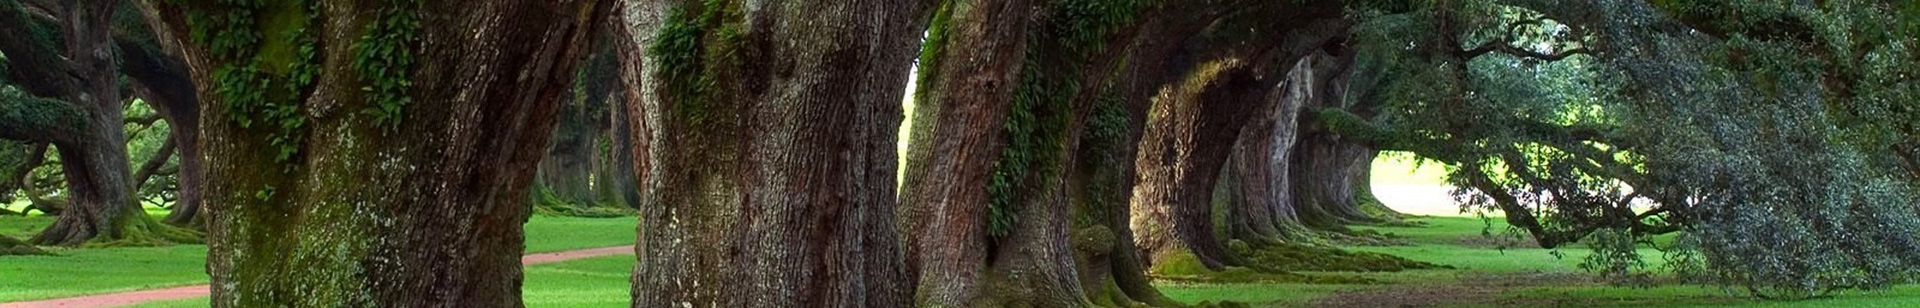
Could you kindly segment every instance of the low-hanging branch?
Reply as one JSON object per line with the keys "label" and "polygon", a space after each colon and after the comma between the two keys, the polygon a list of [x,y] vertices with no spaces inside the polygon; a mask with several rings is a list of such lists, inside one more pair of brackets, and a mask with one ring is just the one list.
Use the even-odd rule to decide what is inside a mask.
{"label": "low-hanging branch", "polygon": [[1600,210],[1598,216],[1564,222],[1562,226],[1550,227],[1542,218],[1545,209],[1535,209],[1523,203],[1515,192],[1494,181],[1477,162],[1484,158],[1498,159],[1526,186],[1551,193],[1556,200],[1579,193],[1571,190],[1582,189],[1552,177],[1539,175],[1525,168],[1531,165],[1516,145],[1531,144],[1569,155],[1566,163],[1582,173],[1620,181],[1631,187],[1650,187],[1649,178],[1631,165],[1615,158],[1618,153],[1594,144],[1618,147],[1630,144],[1615,135],[1620,127],[1601,124],[1559,124],[1518,117],[1506,117],[1492,122],[1512,128],[1504,131],[1518,132],[1507,147],[1491,152],[1447,150],[1463,144],[1479,144],[1489,140],[1487,136],[1474,136],[1464,131],[1455,131],[1442,137],[1425,136],[1365,119],[1342,109],[1322,108],[1302,113],[1333,132],[1351,140],[1386,150],[1410,151],[1422,157],[1460,166],[1463,186],[1485,195],[1495,207],[1506,213],[1508,223],[1529,232],[1540,247],[1551,248],[1578,241],[1594,231],[1607,228],[1620,228],[1636,234],[1665,234],[1679,231],[1679,226],[1669,223],[1649,223],[1648,218],[1673,213],[1664,199],[1659,205],[1640,213],[1631,208],[1631,201],[1642,197],[1653,198],[1643,192],[1630,193]]}
{"label": "low-hanging branch", "polygon": [[[1680,231],[1679,225],[1670,223],[1660,224],[1647,223],[1648,218],[1672,212],[1664,206],[1656,206],[1644,212],[1636,212],[1631,209],[1630,204],[1640,193],[1629,194],[1602,211],[1602,216],[1591,219],[1564,221],[1561,228],[1548,228],[1539,216],[1544,210],[1537,210],[1524,204],[1511,192],[1488,177],[1480,167],[1473,165],[1464,165],[1459,175],[1467,186],[1480,192],[1506,215],[1506,223],[1527,231],[1540,247],[1550,249],[1566,244],[1575,242],[1596,231],[1606,228],[1620,228],[1637,235],[1651,235],[1666,234]],[[1527,172],[1509,167],[1510,171],[1518,173]]]}

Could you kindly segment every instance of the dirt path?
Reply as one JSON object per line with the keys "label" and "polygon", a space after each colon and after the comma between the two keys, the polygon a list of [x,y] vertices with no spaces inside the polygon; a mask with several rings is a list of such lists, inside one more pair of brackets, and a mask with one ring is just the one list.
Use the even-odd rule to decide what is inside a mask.
{"label": "dirt path", "polygon": [[[209,293],[209,285],[196,285],[192,286],[115,293],[25,302],[17,302],[0,304],[0,308],[43,308],[66,307],[114,307],[127,306],[159,301],[178,300],[206,297]],[[522,258],[523,265],[531,265],[622,254],[633,254],[634,246],[620,246],[526,255]]]}

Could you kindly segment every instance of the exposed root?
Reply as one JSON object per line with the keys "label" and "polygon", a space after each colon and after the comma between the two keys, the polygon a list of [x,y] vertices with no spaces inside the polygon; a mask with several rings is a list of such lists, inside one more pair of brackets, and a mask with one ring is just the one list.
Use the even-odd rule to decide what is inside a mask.
{"label": "exposed root", "polygon": [[611,206],[596,206],[592,205],[586,206],[556,203],[538,203],[533,206],[533,213],[537,215],[548,216],[603,218],[633,216],[638,214],[637,210],[631,208]]}
{"label": "exposed root", "polygon": [[0,235],[0,256],[11,255],[51,255],[51,254],[35,246],[20,240],[8,236]]}
{"label": "exposed root", "polygon": [[203,233],[195,230],[164,224],[142,213],[129,218],[117,238],[97,237],[89,242],[84,246],[91,247],[153,247],[183,244],[201,244],[205,242]]}

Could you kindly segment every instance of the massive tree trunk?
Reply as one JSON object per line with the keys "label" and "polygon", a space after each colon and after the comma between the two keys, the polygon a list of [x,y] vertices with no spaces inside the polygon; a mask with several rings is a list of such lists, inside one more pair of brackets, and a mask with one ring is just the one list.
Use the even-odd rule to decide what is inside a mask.
{"label": "massive tree trunk", "polygon": [[536,209],[562,214],[603,215],[614,212],[604,209],[584,210],[606,206],[633,208],[635,204],[628,195],[633,195],[632,170],[616,160],[617,153],[624,152],[610,149],[616,142],[614,128],[627,120],[614,115],[622,108],[615,108],[619,81],[617,55],[611,45],[611,35],[596,34],[593,52],[578,71],[579,77],[570,90],[548,149],[547,156],[542,160],[536,183]]}
{"label": "massive tree trunk", "polygon": [[1137,161],[1140,177],[1131,203],[1141,210],[1133,222],[1141,249],[1157,260],[1182,257],[1188,253],[1206,267],[1217,269],[1241,263],[1238,258],[1229,252],[1214,232],[1212,195],[1215,181],[1241,128],[1272,85],[1261,78],[1252,64],[1237,59],[1212,62],[1193,73],[1185,83],[1170,89],[1169,94],[1153,107]]}
{"label": "massive tree trunk", "polygon": [[1353,55],[1349,52],[1315,56],[1311,68],[1313,77],[1298,86],[1308,89],[1303,100],[1303,112],[1297,127],[1299,142],[1292,155],[1289,176],[1292,180],[1293,205],[1302,223],[1312,228],[1343,231],[1348,224],[1378,222],[1382,220],[1363,211],[1358,201],[1361,192],[1368,190],[1371,160],[1378,151],[1362,141],[1335,133],[1315,112],[1325,109],[1340,109],[1368,119],[1379,111],[1371,103],[1351,104],[1344,99],[1345,83],[1350,78]]}
{"label": "massive tree trunk", "polygon": [[642,194],[639,189],[642,182],[638,176],[643,170],[636,165],[637,153],[641,152],[635,145],[644,143],[643,139],[638,139],[633,136],[645,134],[636,130],[636,123],[643,121],[624,106],[625,91],[617,88],[610,95],[614,97],[609,106],[611,112],[610,119],[612,127],[609,137],[612,145],[612,162],[615,174],[611,174],[613,185],[608,188],[617,190],[614,192],[622,206],[638,209]]}
{"label": "massive tree trunk", "polygon": [[[56,145],[68,183],[67,199],[70,203],[57,221],[30,241],[38,244],[72,246],[95,240],[135,244],[163,242],[149,238],[149,229],[155,226],[134,201],[124,132],[118,67],[113,53],[112,16],[118,1],[76,1],[61,3],[57,10],[64,54],[29,34],[27,27],[35,23],[17,4],[0,9],[1,52],[8,53],[12,79],[33,95],[63,100],[66,106],[51,102],[19,104],[9,107],[41,116],[52,114],[70,116],[55,128],[38,127],[23,140],[51,142]],[[48,124],[44,118],[39,122],[20,122],[12,125]]]}
{"label": "massive tree trunk", "polygon": [[[1005,124],[1025,57],[1027,23],[1034,8],[1028,0],[958,0],[945,2],[934,15],[925,47],[929,54],[921,60],[919,85],[916,89],[915,110],[900,199],[909,273],[916,282],[915,305],[925,307],[961,307],[1004,306],[1018,302],[1047,306],[1070,306],[1079,302],[1071,293],[1019,298],[1003,290],[1059,289],[1058,281],[1045,281],[1050,277],[1011,277],[1009,270],[1034,270],[1036,254],[998,256],[991,243],[999,242],[1001,247],[1049,243],[1042,241],[1007,239],[1014,224],[1035,222],[1011,221],[1010,198],[993,199],[1006,191],[989,192],[1006,140]],[[1044,252],[1046,247],[1024,246],[1019,251]],[[1037,276],[1051,273],[1052,268],[1038,268]]]}
{"label": "massive tree trunk", "polygon": [[200,95],[202,144],[207,162],[205,217],[211,237],[208,260],[214,307],[453,307],[520,307],[522,224],[528,218],[527,191],[575,65],[586,53],[591,31],[611,9],[607,1],[282,1],[221,4],[210,2],[150,1],[147,5],[170,33],[206,33],[205,39],[178,42]]}
{"label": "massive tree trunk", "polygon": [[[1285,227],[1292,217],[1291,207],[1285,205],[1289,202],[1286,171],[1288,154],[1292,146],[1293,115],[1299,107],[1284,96],[1291,84],[1285,83],[1281,91],[1273,91],[1264,101],[1272,102],[1259,107],[1253,113],[1253,119],[1242,129],[1221,175],[1220,189],[1226,192],[1226,232],[1229,238],[1255,245],[1265,245],[1284,241],[1291,231]],[[1301,72],[1297,65],[1288,76],[1290,81]]]}
{"label": "massive tree trunk", "polygon": [[[1338,15],[1343,6],[1336,3],[1287,4],[1277,3],[1250,6],[1259,12],[1227,16],[1261,16],[1258,21],[1230,19],[1230,23],[1252,23],[1250,30],[1233,27],[1209,29],[1215,33],[1199,36],[1177,47],[1179,57],[1169,63],[1187,62],[1184,70],[1172,70],[1179,80],[1166,83],[1152,108],[1136,164],[1140,174],[1131,203],[1136,216],[1131,222],[1139,249],[1157,263],[1170,258],[1191,258],[1207,268],[1216,269],[1240,263],[1214,232],[1212,194],[1215,182],[1242,128],[1251,118],[1251,111],[1276,102],[1268,98],[1296,61],[1338,39],[1352,23]],[[1240,32],[1284,34],[1276,38]],[[1248,37],[1263,37],[1254,43],[1240,41]]]}
{"label": "massive tree trunk", "polygon": [[611,41],[614,37],[608,33],[602,33],[596,43],[596,50],[582,69],[580,90],[590,111],[594,134],[593,151],[593,180],[594,202],[599,205],[627,208],[637,208],[638,194],[634,180],[635,171],[632,167],[632,153],[625,145],[630,145],[632,141],[624,137],[631,128],[628,122],[637,120],[625,115],[619,80],[620,64],[618,50]]}
{"label": "massive tree trunk", "polygon": [[[185,66],[179,57],[166,51],[152,49],[124,39],[115,41],[120,51],[123,72],[129,77],[135,93],[169,123],[170,139],[174,141],[179,156],[178,167],[178,197],[170,213],[163,221],[169,224],[180,226],[203,227],[204,221],[200,215],[202,195],[201,185],[205,177],[205,159],[200,151],[199,134],[200,106],[195,88]],[[163,40],[172,35],[162,34],[165,29],[155,28],[156,36]]]}
{"label": "massive tree trunk", "polygon": [[579,98],[578,92],[563,99],[553,136],[539,165],[537,198],[536,203],[540,206],[550,205],[589,206],[595,201],[592,184],[594,145],[597,135],[584,101]]}
{"label": "massive tree trunk", "polygon": [[623,41],[627,63],[644,67],[624,70],[638,97],[627,101],[631,114],[644,114],[651,139],[643,154],[650,163],[645,196],[633,290],[634,307],[696,306],[749,307],[900,307],[912,304],[895,215],[895,145],[906,78],[923,29],[925,4],[910,0],[804,1],[676,1],[628,0],[626,5]]}

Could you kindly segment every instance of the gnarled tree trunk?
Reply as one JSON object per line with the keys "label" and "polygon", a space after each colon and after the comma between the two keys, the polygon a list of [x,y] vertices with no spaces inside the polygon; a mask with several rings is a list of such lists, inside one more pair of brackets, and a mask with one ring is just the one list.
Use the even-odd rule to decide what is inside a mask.
{"label": "gnarled tree trunk", "polygon": [[[199,40],[177,42],[200,95],[202,144],[207,162],[205,217],[211,237],[208,260],[214,307],[520,307],[522,225],[528,217],[527,191],[576,63],[585,56],[591,31],[611,9],[609,1],[468,1],[424,0],[384,2],[318,1],[274,1],[243,4],[156,0],[145,3],[170,33],[206,33],[215,40],[254,37],[257,43],[233,45]],[[292,62],[257,71],[240,70],[258,62]],[[196,16],[233,16],[210,21]]]}
{"label": "gnarled tree trunk", "polygon": [[1243,42],[1238,28],[1212,28],[1215,33],[1199,36],[1180,45],[1176,63],[1187,62],[1187,69],[1177,70],[1178,81],[1166,83],[1153,108],[1140,147],[1141,154],[1136,163],[1141,175],[1131,202],[1136,215],[1131,222],[1139,249],[1156,263],[1164,259],[1190,257],[1207,268],[1216,269],[1240,263],[1214,231],[1212,193],[1223,166],[1244,125],[1253,118],[1251,111],[1278,103],[1269,97],[1296,61],[1340,39],[1352,22],[1339,16],[1341,4],[1317,3],[1267,3],[1249,4],[1257,13],[1227,15],[1236,17],[1261,16],[1260,21],[1237,20],[1232,22],[1250,22],[1258,33],[1283,33],[1279,38],[1268,38],[1252,43]]}
{"label": "gnarled tree trunk", "polygon": [[0,10],[0,51],[9,55],[10,76],[32,95],[59,99],[65,102],[12,102],[5,112],[27,112],[42,118],[8,124],[14,129],[24,129],[30,133],[10,138],[22,140],[51,142],[56,145],[68,183],[67,205],[58,220],[30,241],[42,245],[78,245],[95,239],[136,244],[156,242],[146,233],[154,226],[132,197],[131,167],[127,157],[119,82],[120,72],[114,56],[111,22],[118,1],[72,1],[61,3],[55,8],[64,46],[48,46],[28,34],[27,27],[35,23],[16,2]]}
{"label": "gnarled tree trunk", "polygon": [[1310,68],[1314,77],[1297,86],[1308,89],[1303,99],[1303,113],[1297,126],[1299,141],[1292,154],[1289,175],[1292,184],[1293,204],[1301,222],[1312,228],[1331,230],[1344,230],[1347,224],[1379,222],[1380,218],[1371,216],[1361,209],[1359,201],[1360,193],[1368,190],[1371,161],[1377,150],[1363,142],[1334,133],[1322,120],[1315,116],[1314,111],[1331,108],[1344,110],[1365,117],[1371,117],[1379,106],[1368,105],[1372,103],[1350,104],[1344,99],[1345,83],[1350,78],[1353,55],[1349,53],[1316,55]]}
{"label": "gnarled tree trunk", "polygon": [[[171,225],[204,228],[204,220],[200,214],[202,195],[201,184],[205,178],[205,158],[200,151],[199,138],[200,105],[192,79],[179,56],[160,50],[156,50],[123,39],[115,42],[121,52],[122,67],[132,84],[136,94],[169,123],[170,139],[174,141],[178,155],[178,197],[170,213],[163,221]],[[156,36],[163,40],[172,36],[162,28],[155,28]]]}
{"label": "gnarled tree trunk", "polygon": [[922,1],[898,0],[681,1],[625,0],[625,63],[643,67],[625,70],[633,97],[627,101],[630,114],[644,114],[650,144],[635,153],[648,160],[638,254],[633,280],[633,307],[695,306],[750,307],[903,307],[912,303],[895,213],[895,145],[904,87],[925,19]]}
{"label": "gnarled tree trunk", "polygon": [[[1057,268],[1041,268],[1027,277],[1011,277],[1009,270],[1034,270],[1035,259],[1050,256],[1027,253],[1000,257],[991,243],[1000,242],[1002,247],[1017,246],[1020,252],[1046,252],[1046,240],[1009,239],[1013,224],[1038,223],[1030,221],[989,221],[1013,215],[1008,208],[992,214],[994,202],[1010,203],[1008,199],[995,200],[989,187],[1005,147],[1007,117],[1025,58],[1027,23],[1035,7],[1028,0],[959,0],[946,2],[935,14],[925,48],[932,52],[920,61],[920,86],[916,88],[915,114],[900,198],[909,272],[916,283],[915,306],[930,307],[1004,306],[1016,302],[1049,306],[1068,306],[1078,303],[1076,286],[1060,286],[1046,275]],[[1016,297],[1011,290],[1071,288],[1064,294],[1026,294],[1039,296]],[[1032,238],[1034,231],[1020,234]]]}
{"label": "gnarled tree trunk", "polygon": [[1240,60],[1227,60],[1207,64],[1155,105],[1141,144],[1141,153],[1137,161],[1141,182],[1135,187],[1132,203],[1140,213],[1133,221],[1141,249],[1157,260],[1189,253],[1206,267],[1216,269],[1241,263],[1239,258],[1230,253],[1214,232],[1212,196],[1214,184],[1241,127],[1250,119],[1249,112],[1273,85],[1262,80],[1251,65]]}
{"label": "gnarled tree trunk", "polygon": [[1312,70],[1307,69],[1309,60],[1302,60],[1294,66],[1280,90],[1271,92],[1266,100],[1273,103],[1263,106],[1254,112],[1254,119],[1245,126],[1233,148],[1219,184],[1226,194],[1226,233],[1230,238],[1256,245],[1274,244],[1298,235],[1297,221],[1292,207],[1288,175],[1289,157],[1295,142],[1294,136],[1295,122],[1300,106],[1298,98],[1300,78],[1311,75]]}

